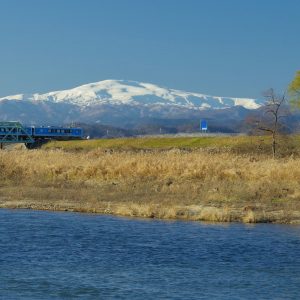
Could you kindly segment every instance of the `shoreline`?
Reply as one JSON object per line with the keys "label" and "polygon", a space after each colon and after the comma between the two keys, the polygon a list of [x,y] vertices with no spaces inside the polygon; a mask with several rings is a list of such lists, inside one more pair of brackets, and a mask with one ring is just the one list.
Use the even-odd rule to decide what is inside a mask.
{"label": "shoreline", "polygon": [[177,220],[198,222],[243,223],[253,224],[258,223],[283,224],[297,225],[300,224],[300,211],[291,210],[289,211],[283,209],[279,210],[265,209],[254,207],[221,207],[196,205],[186,206],[167,207],[160,209],[159,205],[149,205],[130,203],[127,205],[120,203],[113,204],[109,203],[103,203],[96,206],[82,205],[57,203],[40,203],[36,201],[27,200],[19,201],[0,201],[0,209],[18,209],[42,211],[61,212],[71,212],[117,216],[122,217],[167,220]]}
{"label": "shoreline", "polygon": [[[287,220],[284,216],[285,212],[273,212],[271,218],[268,218],[268,215],[263,212],[258,212],[258,214],[252,212],[250,214],[240,218],[230,220],[217,217],[222,215],[221,211],[215,211],[215,215],[211,217],[198,218],[190,217],[177,217],[173,218],[169,217],[160,218],[149,216],[135,214],[134,212],[131,214],[121,214],[112,212],[98,211],[93,209],[89,209],[85,210],[80,208],[73,208],[55,207],[51,209],[36,205],[30,206],[9,206],[1,206],[0,209],[21,210],[45,211],[52,212],[70,212],[88,214],[105,215],[109,215],[119,217],[124,217],[129,218],[161,220],[178,221],[200,222],[221,223],[231,223],[254,224],[271,224],[294,225],[300,225],[300,218],[291,219]],[[204,210],[215,210],[215,207],[204,207]],[[257,219],[257,214],[259,217]]]}

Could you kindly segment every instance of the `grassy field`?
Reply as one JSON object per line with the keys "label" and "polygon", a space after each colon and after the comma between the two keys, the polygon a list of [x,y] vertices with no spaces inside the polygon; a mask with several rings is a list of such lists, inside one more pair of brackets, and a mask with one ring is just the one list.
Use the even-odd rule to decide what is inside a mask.
{"label": "grassy field", "polygon": [[63,210],[114,214],[141,217],[214,221],[265,222],[300,223],[300,158],[297,151],[298,138],[286,139],[284,145],[279,146],[280,154],[277,159],[270,158],[268,140],[261,141],[260,137],[225,137],[220,138],[170,138],[97,140],[93,141],[52,142],[38,150],[0,150],[0,207]]}
{"label": "grassy field", "polygon": [[131,138],[101,139],[69,141],[53,141],[43,146],[44,149],[58,149],[56,148],[67,150],[89,150],[97,148],[106,149],[119,149],[123,150],[140,149],[170,149],[174,148],[185,149],[191,149],[209,147],[226,147],[254,143],[259,143],[261,139],[257,137],[240,136],[236,137],[165,137],[153,137]]}
{"label": "grassy field", "polygon": [[[53,141],[44,145],[43,149],[47,150],[60,149],[67,151],[88,151],[98,149],[121,151],[156,150],[163,151],[173,149],[189,150],[194,151],[200,149],[204,149],[214,151],[229,151],[238,154],[254,154],[261,155],[271,153],[271,140],[269,136],[223,136],[219,137],[154,137],[132,138],[101,139],[87,140],[61,141]],[[286,136],[278,137],[278,155],[282,157],[289,155],[300,155],[300,136],[296,136]]]}

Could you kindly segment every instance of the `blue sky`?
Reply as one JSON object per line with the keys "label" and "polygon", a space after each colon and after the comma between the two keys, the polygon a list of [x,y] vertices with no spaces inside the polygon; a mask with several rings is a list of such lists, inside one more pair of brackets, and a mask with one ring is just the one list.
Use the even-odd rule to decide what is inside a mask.
{"label": "blue sky", "polygon": [[262,91],[272,86],[280,91],[284,90],[300,66],[300,1],[292,0],[153,0],[0,0],[0,96],[21,93],[44,92],[74,87],[81,84],[108,79],[122,79],[149,82],[167,87],[221,96],[252,97],[260,97]]}

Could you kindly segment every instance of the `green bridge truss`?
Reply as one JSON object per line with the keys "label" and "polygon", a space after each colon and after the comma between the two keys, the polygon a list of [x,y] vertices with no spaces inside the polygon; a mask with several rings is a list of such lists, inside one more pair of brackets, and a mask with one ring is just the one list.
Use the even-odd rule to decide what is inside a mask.
{"label": "green bridge truss", "polygon": [[5,143],[21,143],[30,144],[35,142],[33,138],[29,135],[21,124],[22,123],[16,122],[0,122],[0,144]]}

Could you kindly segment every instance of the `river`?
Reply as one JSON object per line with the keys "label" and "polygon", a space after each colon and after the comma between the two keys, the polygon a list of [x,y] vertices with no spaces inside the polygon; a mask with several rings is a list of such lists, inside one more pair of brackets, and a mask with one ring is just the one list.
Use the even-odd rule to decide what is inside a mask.
{"label": "river", "polygon": [[131,219],[109,216],[72,213],[1,209],[0,214],[0,299],[256,299],[300,299],[300,226],[264,224],[251,225],[239,224],[216,224],[193,222]]}

